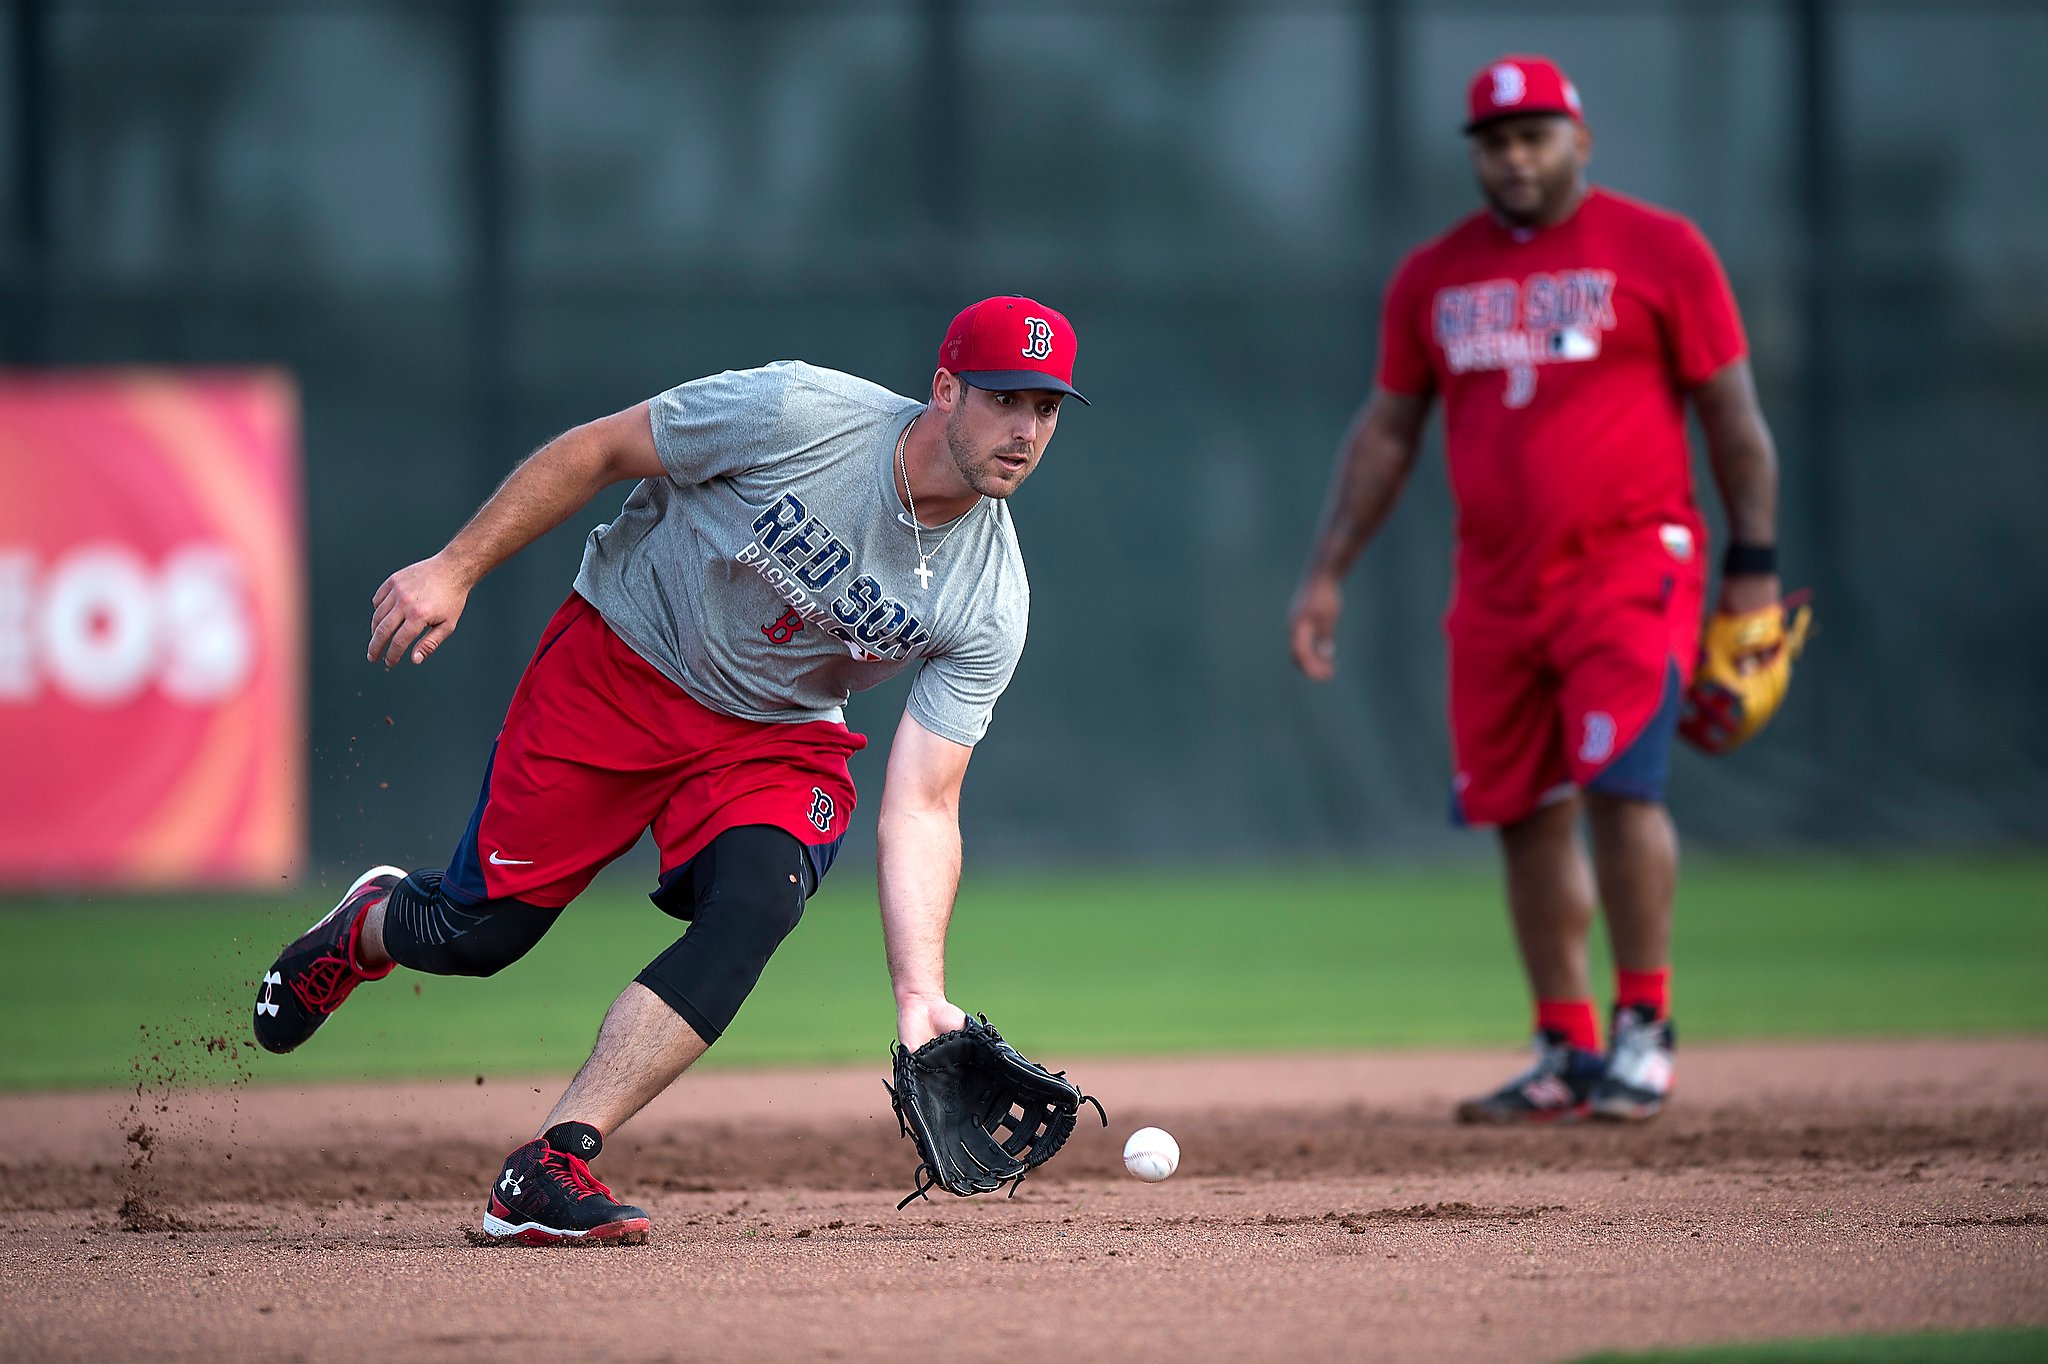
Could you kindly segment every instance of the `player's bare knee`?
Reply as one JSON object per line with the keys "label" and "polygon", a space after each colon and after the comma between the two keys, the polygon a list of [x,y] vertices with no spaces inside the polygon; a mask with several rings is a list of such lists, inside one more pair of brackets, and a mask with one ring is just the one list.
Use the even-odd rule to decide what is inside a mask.
{"label": "player's bare knee", "polygon": [[1499,830],[1502,841],[1510,850],[1568,843],[1574,839],[1582,804],[1579,793],[1567,790],[1543,802],[1522,816],[1502,823]]}
{"label": "player's bare knee", "polygon": [[1596,830],[1656,826],[1669,820],[1667,808],[1661,798],[1623,791],[1589,789],[1586,794],[1586,807],[1589,820]]}

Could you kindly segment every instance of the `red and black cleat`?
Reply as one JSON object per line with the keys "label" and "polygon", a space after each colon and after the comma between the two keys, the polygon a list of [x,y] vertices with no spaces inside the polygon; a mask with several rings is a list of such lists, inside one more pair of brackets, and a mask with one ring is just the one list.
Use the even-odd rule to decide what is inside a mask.
{"label": "red and black cleat", "polygon": [[1559,1038],[1538,1034],[1533,1044],[1537,1057],[1535,1064],[1492,1093],[1459,1103],[1455,1117],[1463,1123],[1535,1124],[1579,1121],[1588,1115],[1589,1096],[1606,1071],[1606,1060],[1598,1054],[1573,1047]]}
{"label": "red and black cleat", "polygon": [[288,1053],[306,1041],[347,998],[358,984],[389,975],[393,963],[373,972],[361,969],[356,961],[357,942],[366,910],[385,899],[406,873],[395,867],[378,866],[360,875],[330,912],[286,948],[263,978],[254,1010],[254,1036],[259,1045],[274,1053]]}
{"label": "red and black cleat", "polygon": [[650,1221],[643,1209],[618,1203],[609,1189],[591,1173],[585,1156],[594,1158],[601,1148],[600,1134],[588,1124],[565,1121],[513,1152],[506,1160],[490,1195],[484,1220],[484,1233],[499,1242],[534,1245],[601,1242],[640,1246],[648,1241]]}

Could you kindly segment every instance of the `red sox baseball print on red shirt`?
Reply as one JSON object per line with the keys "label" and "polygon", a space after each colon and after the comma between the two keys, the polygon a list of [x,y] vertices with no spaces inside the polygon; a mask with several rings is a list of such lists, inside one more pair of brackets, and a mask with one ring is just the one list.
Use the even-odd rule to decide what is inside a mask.
{"label": "red sox baseball print on red shirt", "polygon": [[1721,266],[1699,230],[1682,217],[1594,188],[1571,219],[1550,229],[1512,229],[1480,211],[1405,259],[1391,284],[1384,311],[1378,383],[1403,394],[1442,393],[1446,416],[1447,460],[1457,506],[1459,590],[1503,601],[1528,601],[1544,570],[1591,538],[1625,525],[1697,522],[1685,435],[1683,394],[1746,352],[1741,324]]}

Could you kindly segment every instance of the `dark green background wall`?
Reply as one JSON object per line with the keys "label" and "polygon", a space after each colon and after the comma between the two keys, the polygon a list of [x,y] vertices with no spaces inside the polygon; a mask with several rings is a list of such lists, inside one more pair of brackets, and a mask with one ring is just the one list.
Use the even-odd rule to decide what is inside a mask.
{"label": "dark green background wall", "polygon": [[[439,861],[460,829],[518,665],[572,575],[580,533],[558,532],[487,583],[432,666],[388,675],[362,662],[370,593],[389,570],[435,549],[518,456],[559,429],[704,372],[796,355],[921,394],[951,311],[984,292],[1029,292],[1067,311],[1082,335],[1079,381],[1096,405],[1069,413],[1047,462],[1015,504],[1036,591],[1031,646],[968,782],[970,851],[995,858],[1184,858],[1313,851],[1484,851],[1446,829],[1438,615],[1448,583],[1449,509],[1435,454],[1353,580],[1338,684],[1313,689],[1286,662],[1283,615],[1340,432],[1371,376],[1378,289],[1400,249],[1475,205],[1457,127],[1465,76],[1501,51],[1547,51],[1577,78],[1596,134],[1596,179],[1694,215],[1722,251],[1744,308],[1784,465],[1787,576],[1819,588],[1822,626],[1785,716],[1757,748],[1724,762],[1682,759],[1673,800],[1698,843],[2008,844],[2048,838],[2048,552],[2048,189],[2039,156],[2048,19],[2035,4],[1698,3],[1079,3],[343,3],[339,0],[13,0],[0,46],[0,358],[17,363],[283,363],[303,385],[312,562],[315,863]],[[850,719],[877,740],[859,774],[871,809],[901,690],[857,700]]]}

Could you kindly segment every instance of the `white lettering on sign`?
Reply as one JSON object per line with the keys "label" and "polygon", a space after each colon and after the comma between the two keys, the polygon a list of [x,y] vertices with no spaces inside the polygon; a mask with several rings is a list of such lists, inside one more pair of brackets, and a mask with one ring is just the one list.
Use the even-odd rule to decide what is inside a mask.
{"label": "white lettering on sign", "polygon": [[169,700],[192,705],[212,704],[240,690],[255,663],[256,631],[240,564],[224,546],[201,542],[178,547],[154,568],[130,547],[105,543],[78,546],[41,565],[32,551],[0,546],[0,704],[33,702],[46,691],[81,705],[107,708],[129,702],[154,686]]}
{"label": "white lettering on sign", "polygon": [[133,551],[117,546],[78,549],[59,562],[42,587],[37,634],[42,666],[56,689],[85,704],[113,705],[129,700],[144,687],[155,656],[152,586],[147,567]]}
{"label": "white lettering on sign", "polygon": [[23,700],[33,696],[36,684],[31,636],[34,559],[28,552],[16,549],[0,549],[0,703]]}
{"label": "white lettering on sign", "polygon": [[168,697],[191,704],[205,704],[230,695],[242,686],[254,664],[254,634],[238,561],[222,547],[202,544],[183,547],[164,561],[157,597],[159,630],[165,646],[160,684]]}

